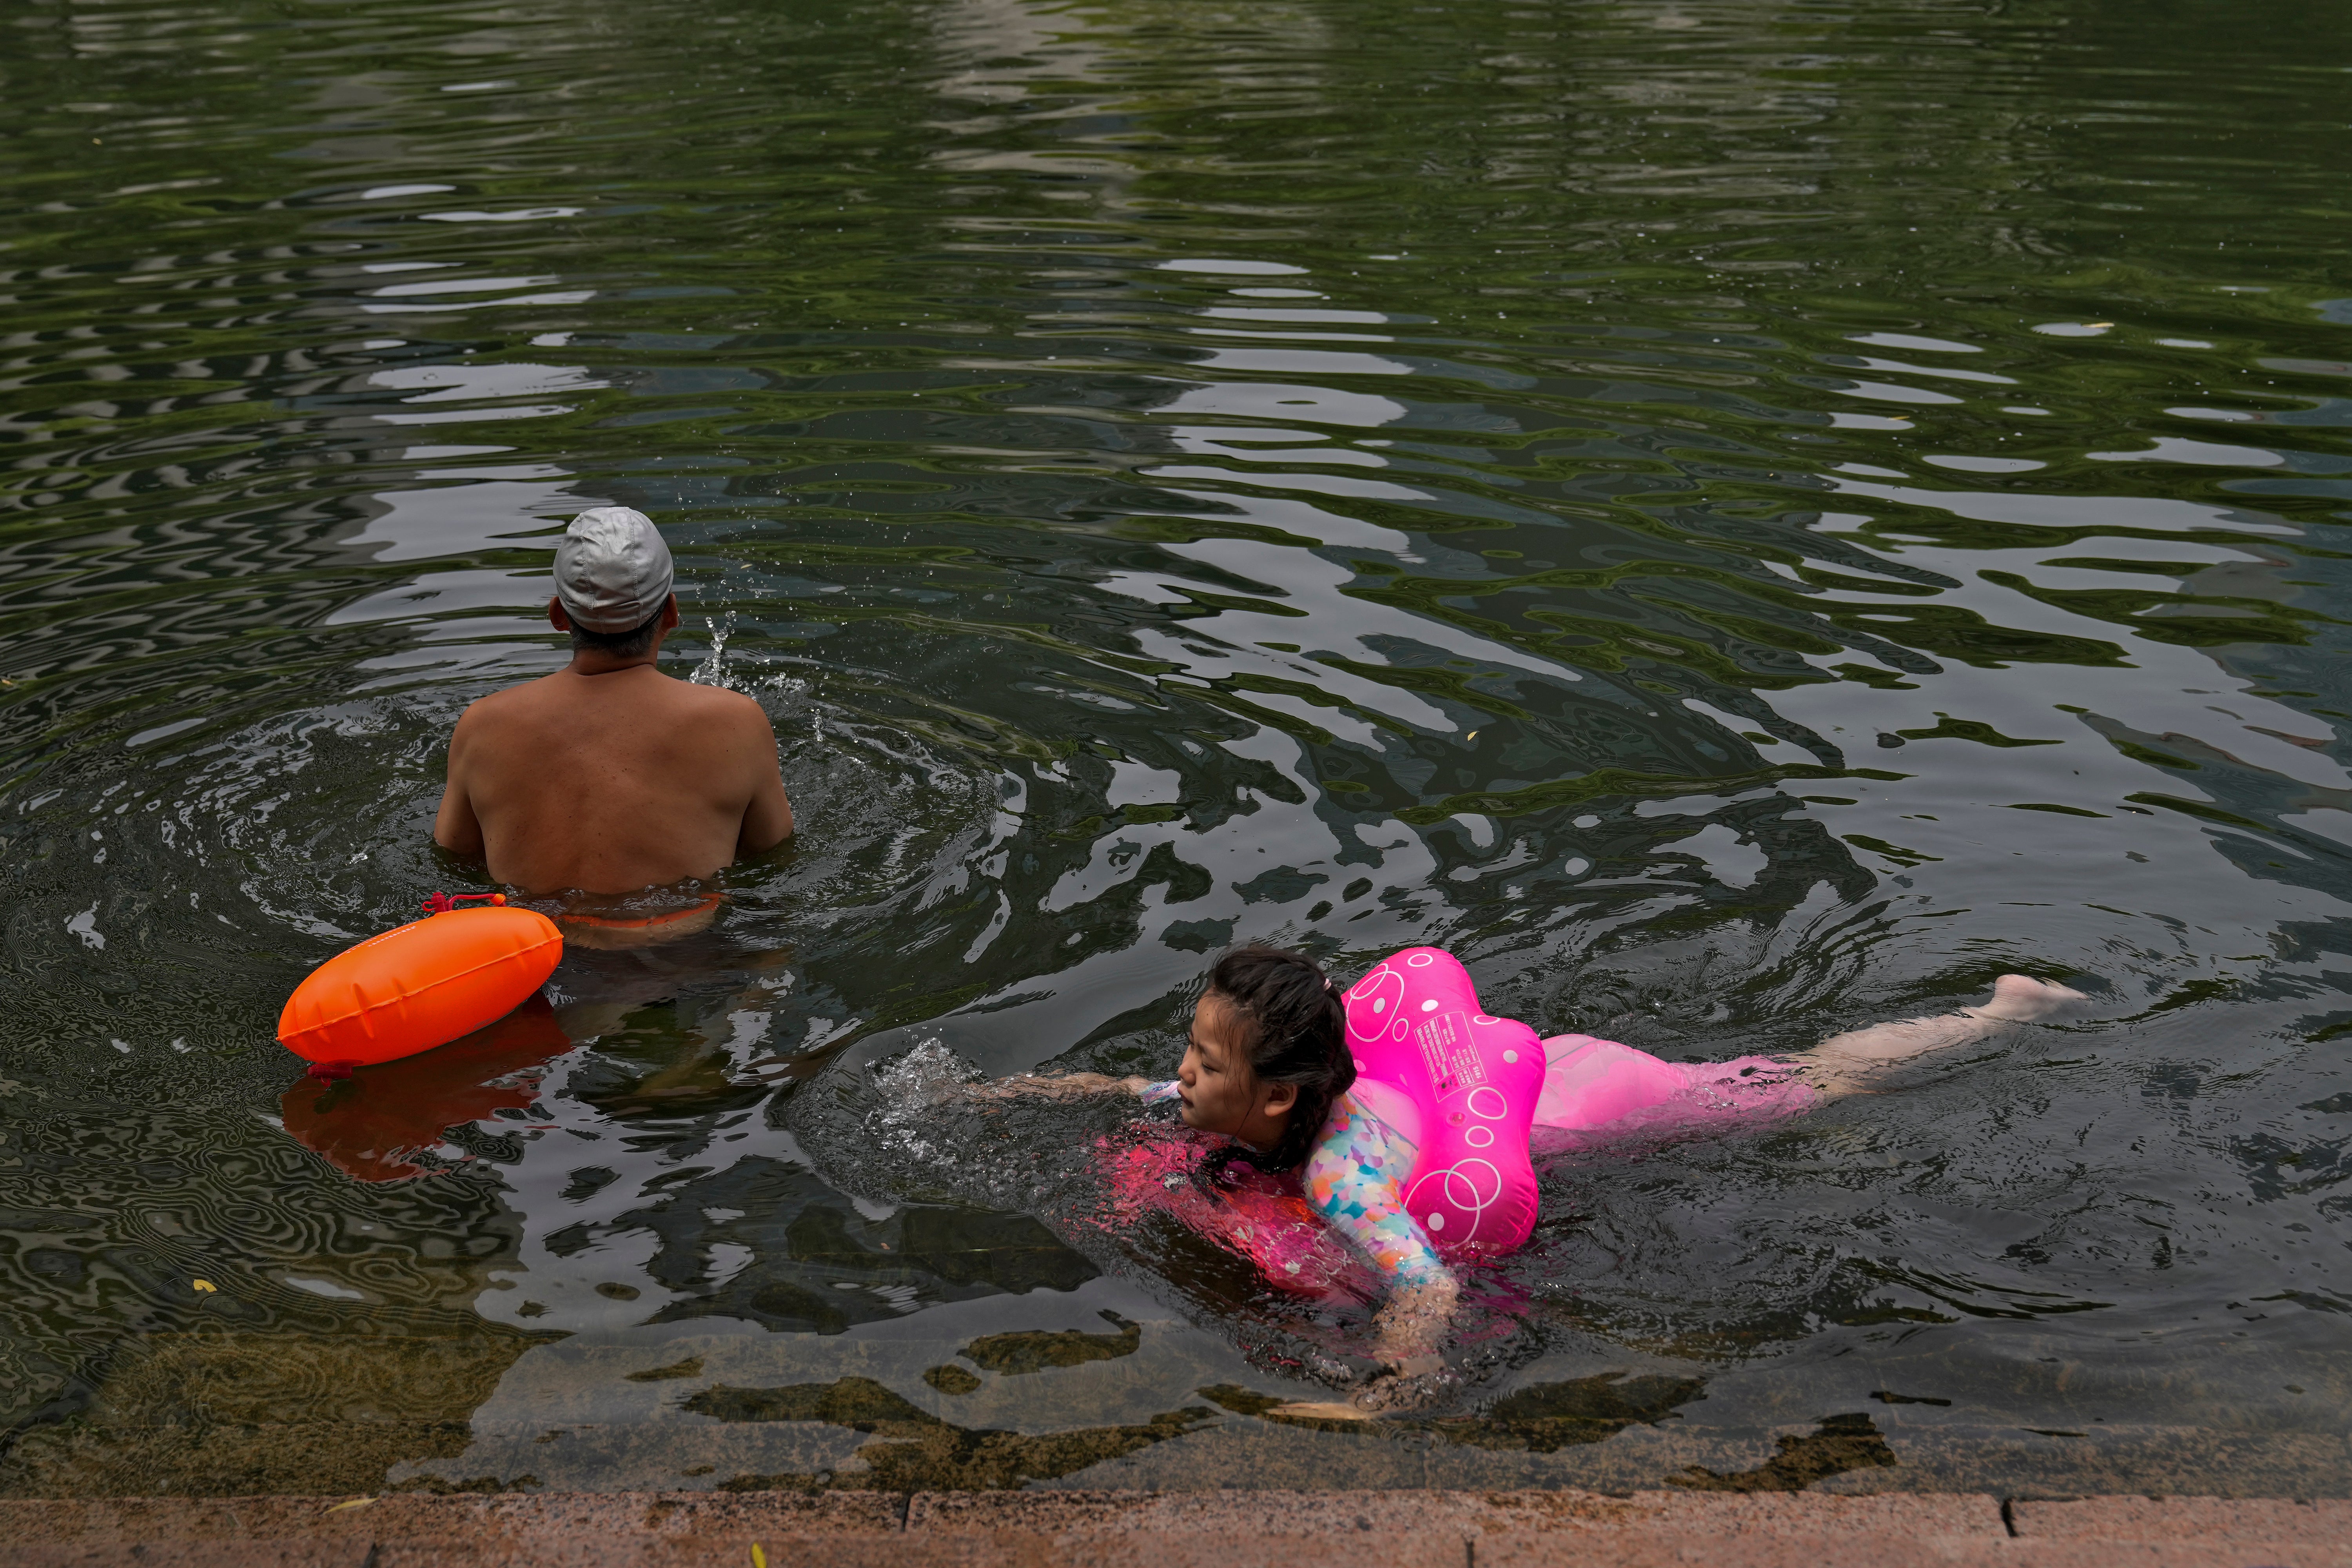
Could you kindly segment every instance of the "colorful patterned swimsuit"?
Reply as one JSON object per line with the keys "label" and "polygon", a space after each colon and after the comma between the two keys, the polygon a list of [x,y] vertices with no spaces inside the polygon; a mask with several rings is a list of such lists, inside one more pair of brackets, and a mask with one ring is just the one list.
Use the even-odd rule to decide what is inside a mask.
{"label": "colorful patterned swimsuit", "polygon": [[1369,1097],[1352,1089],[1336,1100],[1323,1133],[1306,1163],[1307,1192],[1317,1209],[1370,1259],[1391,1286],[1410,1286],[1449,1273],[1420,1224],[1404,1209],[1402,1184],[1414,1164],[1416,1148],[1361,1101]]}

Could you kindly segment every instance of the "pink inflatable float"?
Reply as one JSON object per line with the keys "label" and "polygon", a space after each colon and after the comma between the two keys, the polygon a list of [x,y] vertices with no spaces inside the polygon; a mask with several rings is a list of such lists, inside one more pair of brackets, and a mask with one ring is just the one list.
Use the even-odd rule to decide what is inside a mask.
{"label": "pink inflatable float", "polygon": [[1405,1207],[1447,1259],[1508,1252],[1526,1241],[1538,1217],[1537,1186],[1529,1157],[1530,1129],[1545,1083],[1547,1059],[1542,1042],[1526,1024],[1484,1014],[1467,971],[1443,949],[1406,949],[1383,961],[1344,994],[1349,1046],[1367,1108],[1415,1146],[1419,1155],[1401,1185]]}

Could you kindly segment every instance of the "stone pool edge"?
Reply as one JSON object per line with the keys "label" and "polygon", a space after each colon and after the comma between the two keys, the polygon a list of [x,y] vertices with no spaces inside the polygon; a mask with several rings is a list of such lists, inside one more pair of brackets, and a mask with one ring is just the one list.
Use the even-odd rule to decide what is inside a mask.
{"label": "stone pool edge", "polygon": [[0,1562],[31,1568],[120,1563],[186,1568],[497,1568],[505,1564],[822,1564],[831,1568],[921,1568],[977,1563],[1150,1568],[1296,1568],[1375,1563],[1418,1568],[1493,1568],[1570,1562],[1638,1568],[1697,1562],[1792,1568],[1998,1563],[2069,1568],[2352,1568],[2352,1501],[2108,1497],[2031,1501],[1983,1494],[1756,1494],[1394,1490],[1298,1492],[541,1493],[484,1495],[398,1494],[371,1500],[289,1497],[0,1500]]}

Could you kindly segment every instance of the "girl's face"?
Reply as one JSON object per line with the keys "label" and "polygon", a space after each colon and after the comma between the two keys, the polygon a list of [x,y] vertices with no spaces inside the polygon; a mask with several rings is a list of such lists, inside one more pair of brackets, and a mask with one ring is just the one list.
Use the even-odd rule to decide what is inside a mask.
{"label": "girl's face", "polygon": [[1247,1023],[1227,999],[1213,991],[1203,994],[1193,1014],[1187,1049],[1177,1075],[1182,1120],[1188,1127],[1231,1136],[1262,1149],[1278,1142],[1297,1094],[1296,1085],[1265,1083],[1253,1071],[1247,1052]]}

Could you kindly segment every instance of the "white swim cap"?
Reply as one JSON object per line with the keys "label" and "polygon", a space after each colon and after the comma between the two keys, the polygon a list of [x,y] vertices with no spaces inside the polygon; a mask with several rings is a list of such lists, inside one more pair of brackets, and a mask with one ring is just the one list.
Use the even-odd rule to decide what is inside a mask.
{"label": "white swim cap", "polygon": [[587,630],[605,634],[627,632],[644,624],[660,609],[674,587],[674,570],[670,552],[650,519],[629,507],[609,506],[588,510],[573,520],[557,548],[554,571],[557,595],[571,620]]}

